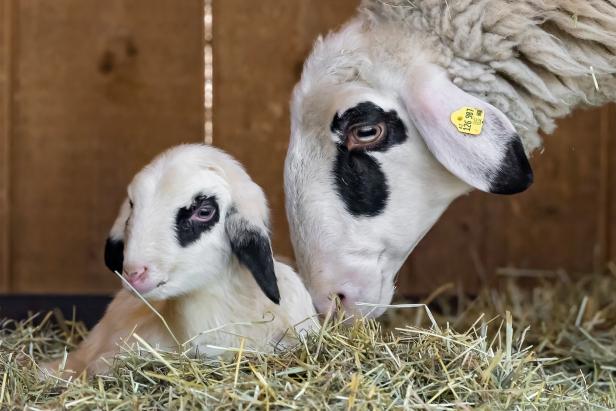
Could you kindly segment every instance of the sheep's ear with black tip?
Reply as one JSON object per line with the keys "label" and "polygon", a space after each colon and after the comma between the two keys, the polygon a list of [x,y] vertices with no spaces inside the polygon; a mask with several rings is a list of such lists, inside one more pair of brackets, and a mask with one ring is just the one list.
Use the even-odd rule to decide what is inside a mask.
{"label": "sheep's ear with black tip", "polygon": [[130,204],[128,199],[126,199],[121,206],[119,213],[111,229],[105,244],[104,255],[105,266],[113,272],[122,273],[123,269],[124,251],[124,232],[126,224],[131,212]]}
{"label": "sheep's ear with black tip", "polygon": [[270,240],[266,232],[263,228],[251,223],[233,208],[226,216],[225,227],[231,246],[233,254],[237,257],[239,262],[247,268],[252,274],[257,283],[266,296],[272,301],[278,305],[280,301],[280,295],[277,283]]}
{"label": "sheep's ear with black tip", "polygon": [[[438,161],[453,174],[468,184],[482,191],[501,194],[513,194],[523,191],[532,184],[533,174],[519,136],[506,115],[491,105],[463,91],[452,83],[443,69],[432,65],[417,66],[411,71],[408,83],[402,95],[410,117],[423,138],[428,148]],[[454,123],[473,119],[473,113],[483,114],[483,125],[477,134],[461,132]],[[466,107],[473,109],[470,113],[456,114]]]}

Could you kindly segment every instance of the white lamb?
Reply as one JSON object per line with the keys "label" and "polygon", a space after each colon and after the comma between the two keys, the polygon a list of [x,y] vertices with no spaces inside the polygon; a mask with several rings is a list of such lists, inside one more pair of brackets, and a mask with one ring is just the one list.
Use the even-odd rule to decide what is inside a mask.
{"label": "white lamb", "polygon": [[[135,176],[128,188],[128,195],[112,228],[105,249],[105,263],[112,271],[121,272],[125,280],[154,306],[171,327],[172,335],[160,320],[140,299],[127,289],[120,291],[111,303],[104,316],[80,346],[68,355],[63,374],[73,371],[78,374],[85,370],[92,373],[106,372],[113,356],[119,352],[121,343],[134,341],[133,332],[153,346],[165,349],[175,349],[180,342],[204,355],[224,355],[224,348],[238,348],[244,338],[244,348],[270,353],[277,344],[293,344],[298,336],[318,326],[310,296],[296,273],[288,266],[273,260],[267,225],[269,215],[265,197],[260,187],[252,181],[241,165],[224,152],[206,145],[183,145],[171,149],[160,155]],[[60,360],[43,367],[49,372],[59,372]]]}

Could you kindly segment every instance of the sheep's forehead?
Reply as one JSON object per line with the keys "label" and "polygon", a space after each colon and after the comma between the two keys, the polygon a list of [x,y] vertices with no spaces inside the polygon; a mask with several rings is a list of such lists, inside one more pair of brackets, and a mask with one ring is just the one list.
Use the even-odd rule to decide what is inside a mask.
{"label": "sheep's forehead", "polygon": [[304,66],[300,87],[304,93],[325,83],[331,85],[359,81],[371,86],[384,86],[401,81],[397,77],[404,76],[408,71],[409,66],[429,62],[447,64],[439,55],[440,51],[429,34],[401,30],[399,24],[388,23],[374,24],[364,16],[358,17],[338,31],[318,40]]}
{"label": "sheep's forehead", "polygon": [[292,113],[295,124],[303,132],[310,132],[321,135],[327,130],[335,113],[340,113],[363,101],[370,101],[385,110],[400,110],[400,97],[412,76],[412,67],[418,66],[435,61],[434,50],[426,49],[425,44],[431,44],[414,35],[400,36],[400,30],[385,24],[367,27],[368,23],[359,18],[353,22],[316,43],[313,52],[306,62],[301,80],[295,90],[292,105]]}

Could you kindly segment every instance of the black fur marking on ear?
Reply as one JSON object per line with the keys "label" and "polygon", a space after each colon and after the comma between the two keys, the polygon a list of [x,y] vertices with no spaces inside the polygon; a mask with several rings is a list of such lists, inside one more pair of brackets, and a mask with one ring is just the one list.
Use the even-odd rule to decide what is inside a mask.
{"label": "black fur marking on ear", "polygon": [[229,238],[233,254],[237,257],[239,262],[247,268],[252,274],[257,283],[266,296],[277,305],[280,301],[280,294],[278,288],[270,242],[268,236],[262,232],[257,228],[250,226],[247,221],[240,216],[235,209],[231,209],[227,215],[226,228]]}
{"label": "black fur marking on ear", "polygon": [[361,151],[348,151],[345,146],[337,146],[338,150],[333,171],[338,194],[344,203],[347,210],[354,216],[375,216],[381,214],[386,206],[389,193],[386,177],[377,160],[365,152]]}
{"label": "black fur marking on ear", "polygon": [[358,125],[367,125],[380,123],[384,123],[386,128],[386,136],[378,143],[374,146],[370,147],[367,151],[386,151],[392,146],[403,143],[407,138],[407,131],[405,126],[398,115],[395,110],[386,112],[380,107],[370,101],[362,102],[347,110],[341,115],[336,114],[330,126],[331,131],[340,137],[340,144],[345,144],[347,131],[350,127]]}
{"label": "black fur marking on ear", "polygon": [[[203,233],[210,230],[219,220],[219,207],[215,196],[209,197],[201,194],[197,194],[190,206],[181,208],[177,211],[175,225],[175,229],[178,240],[182,247],[186,247],[198,240]],[[213,208],[215,214],[212,219],[206,222],[201,222],[191,218],[201,207],[206,207]]]}
{"label": "black fur marking on ear", "polygon": [[496,175],[490,177],[490,183],[489,192],[499,194],[514,194],[519,193],[527,189],[533,183],[533,173],[519,136],[515,135],[508,144],[503,161]]}
{"label": "black fur marking on ear", "polygon": [[124,250],[124,242],[120,239],[112,239],[110,236],[106,241],[104,252],[104,258],[105,264],[112,272],[116,271],[121,274],[123,270]]}

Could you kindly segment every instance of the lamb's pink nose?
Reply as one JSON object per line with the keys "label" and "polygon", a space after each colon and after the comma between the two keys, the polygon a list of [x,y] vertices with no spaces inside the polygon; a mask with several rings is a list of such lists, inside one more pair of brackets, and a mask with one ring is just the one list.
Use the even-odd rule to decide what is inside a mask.
{"label": "lamb's pink nose", "polygon": [[134,266],[132,267],[126,267],[124,271],[124,275],[127,280],[133,285],[141,282],[147,278],[147,274],[148,270],[147,266]]}

